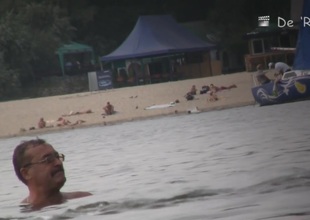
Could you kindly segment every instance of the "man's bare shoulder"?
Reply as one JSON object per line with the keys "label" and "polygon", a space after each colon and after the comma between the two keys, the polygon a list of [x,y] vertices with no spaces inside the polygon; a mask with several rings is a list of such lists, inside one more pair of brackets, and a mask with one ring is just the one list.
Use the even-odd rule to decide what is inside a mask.
{"label": "man's bare shoulder", "polygon": [[88,196],[89,196],[93,195],[89,192],[78,191],[76,192],[70,192],[62,193],[65,199],[73,199],[80,198]]}

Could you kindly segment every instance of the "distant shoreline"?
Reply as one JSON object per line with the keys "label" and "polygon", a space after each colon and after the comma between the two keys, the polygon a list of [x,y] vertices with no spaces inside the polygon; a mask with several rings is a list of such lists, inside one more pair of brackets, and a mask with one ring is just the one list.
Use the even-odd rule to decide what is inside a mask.
{"label": "distant shoreline", "polygon": [[[37,136],[41,134],[51,133],[64,131],[72,129],[78,129],[99,126],[106,126],[135,121],[175,115],[188,114],[189,110],[197,107],[201,112],[213,111],[246,106],[256,104],[250,91],[253,85],[252,74],[247,72],[231,74],[169,82],[130,87],[119,88],[103,91],[89,92],[31,99],[27,99],[5,102],[0,103],[0,110],[4,113],[0,115],[0,120],[5,122],[0,125],[0,138],[5,139],[24,136]],[[93,113],[89,114],[74,115],[66,118],[72,122],[81,119],[86,123],[74,126],[57,127],[29,130],[30,127],[36,127],[39,118],[42,117],[46,120],[50,120],[54,121],[63,114],[67,114],[71,111],[81,111],[91,109]],[[219,101],[211,102],[207,102],[208,94],[199,94],[199,91],[203,85],[208,85],[212,83],[219,86],[227,86],[235,83],[238,87],[225,91],[218,92]],[[111,102],[115,107],[117,114],[102,117],[103,112],[102,108],[107,101]],[[178,99],[181,102],[172,107],[160,109],[144,110],[147,106],[164,104],[173,102]],[[188,101],[183,97],[190,89],[192,85],[196,85],[198,92],[193,101]]]}
{"label": "distant shoreline", "polygon": [[[90,124],[86,124],[80,125],[76,127],[71,126],[63,127],[58,127],[39,129],[23,132],[18,133],[5,136],[0,136],[0,139],[8,139],[16,137],[26,137],[35,136],[53,133],[60,133],[58,132],[73,130],[78,129],[82,129],[96,127],[109,126],[118,125],[124,123],[131,122],[135,122],[144,120],[155,119],[164,117],[175,116],[175,117],[189,114],[188,111],[183,111],[185,112],[171,113],[161,115],[157,115],[145,117],[140,117],[121,120],[117,120],[110,122],[105,122]],[[253,100],[248,102],[235,104],[236,105],[225,106],[221,106],[212,108],[200,109],[200,113],[204,113],[214,111],[229,109],[243,107],[244,107],[256,104]]]}

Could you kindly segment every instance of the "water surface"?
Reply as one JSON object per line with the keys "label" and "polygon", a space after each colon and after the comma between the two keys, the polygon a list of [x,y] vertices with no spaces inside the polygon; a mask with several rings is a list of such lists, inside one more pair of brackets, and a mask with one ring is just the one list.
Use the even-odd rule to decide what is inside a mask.
{"label": "water surface", "polygon": [[1,179],[0,184],[0,219],[86,219],[90,220],[105,219],[155,219],[188,220],[217,219],[221,220],[260,219],[280,220],[295,219],[310,219],[310,134],[309,130],[310,100],[294,103],[264,107],[250,106],[203,113],[168,117],[125,123],[116,125],[72,130],[55,133],[39,135],[49,142],[60,152],[66,155],[65,165],[67,182],[62,191],[84,190],[92,192],[94,196],[73,200],[63,204],[46,208],[38,212],[24,213],[18,205],[22,198],[27,197],[27,189],[15,176],[11,160],[14,147],[22,141],[33,137],[20,137],[0,140]]}

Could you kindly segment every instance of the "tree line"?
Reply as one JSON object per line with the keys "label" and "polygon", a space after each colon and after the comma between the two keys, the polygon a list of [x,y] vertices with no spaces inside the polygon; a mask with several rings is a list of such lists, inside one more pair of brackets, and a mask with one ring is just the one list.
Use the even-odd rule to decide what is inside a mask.
{"label": "tree line", "polygon": [[197,20],[204,20],[210,31],[218,36],[219,44],[232,49],[237,48],[242,44],[241,34],[252,27],[260,12],[287,14],[289,0],[279,2],[275,0],[255,0],[251,1],[241,0],[231,1],[227,0],[151,0],[25,0],[0,0],[0,96],[4,96],[47,75],[52,75],[60,70],[58,59],[54,51],[66,42],[74,41],[90,45],[94,48],[96,56],[101,56],[109,53],[119,46],[131,31],[140,15],[161,14],[170,14],[175,17],[178,22],[183,22]]}

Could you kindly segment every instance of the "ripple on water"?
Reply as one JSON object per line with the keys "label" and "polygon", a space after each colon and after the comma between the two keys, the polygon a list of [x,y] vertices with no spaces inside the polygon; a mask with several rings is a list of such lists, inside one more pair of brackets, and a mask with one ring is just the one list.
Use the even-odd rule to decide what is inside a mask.
{"label": "ripple on water", "polygon": [[65,168],[68,180],[63,191],[85,190],[92,192],[94,196],[77,200],[73,200],[59,206],[48,208],[35,213],[20,213],[20,208],[14,205],[28,193],[25,188],[15,177],[10,159],[14,148],[20,141],[29,138],[21,137],[1,140],[0,156],[1,164],[0,175],[5,177],[0,180],[0,203],[1,207],[0,218],[7,219],[88,219],[147,219],[194,220],[214,219],[221,220],[264,219],[285,220],[291,217],[309,217],[310,178],[309,169],[310,165],[309,154],[310,150],[309,141],[309,101],[286,105],[262,107],[262,108],[251,106],[226,110],[132,122],[111,126],[102,126],[41,135],[58,150],[66,154]]}

